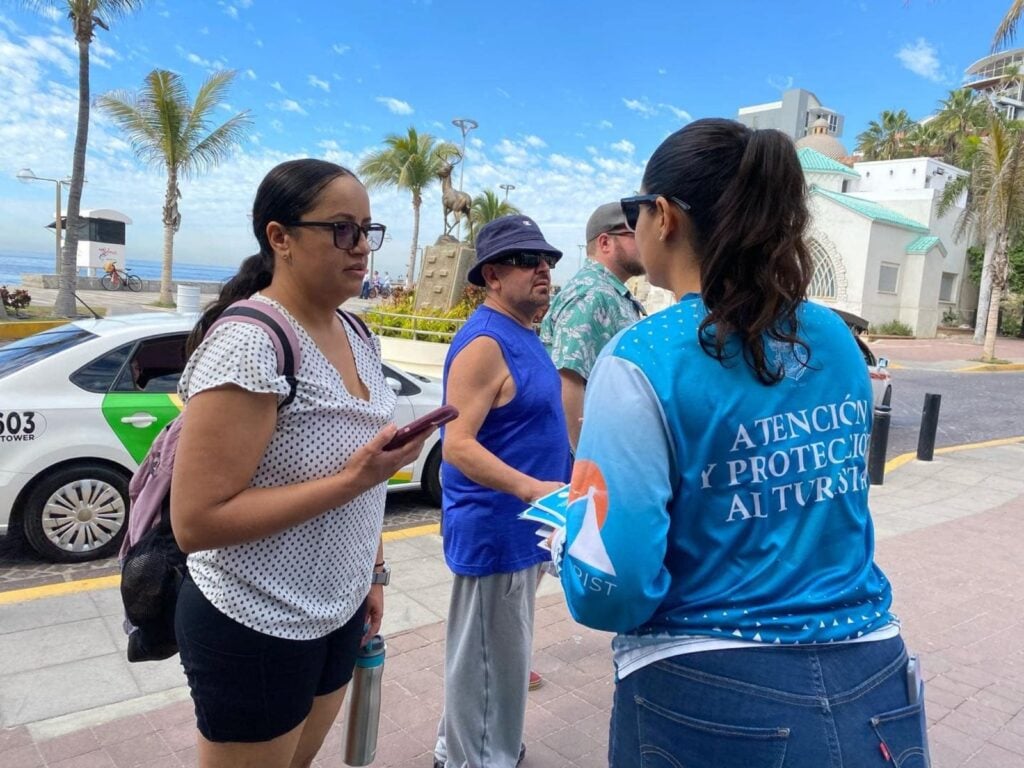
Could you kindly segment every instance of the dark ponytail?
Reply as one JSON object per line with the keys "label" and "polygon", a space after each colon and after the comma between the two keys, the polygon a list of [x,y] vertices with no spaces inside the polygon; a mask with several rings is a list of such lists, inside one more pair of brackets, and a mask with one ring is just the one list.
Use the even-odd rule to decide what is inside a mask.
{"label": "dark ponytail", "polygon": [[274,274],[274,253],[266,234],[267,225],[273,221],[286,224],[298,221],[300,217],[315,206],[323,188],[340,175],[355,177],[351,171],[339,165],[321,160],[308,158],[283,162],[271,169],[261,183],[255,197],[252,216],[254,234],[260,246],[260,252],[245,259],[236,275],[224,284],[216,301],[205,310],[188,338],[185,350],[189,356],[199,346],[208,330],[226,308],[236,301],[247,299],[270,285]]}
{"label": "dark ponytail", "polygon": [[709,313],[700,326],[700,343],[705,352],[721,362],[732,356],[725,346],[733,334],[741,341],[743,358],[763,383],[774,384],[783,378],[780,362],[767,360],[764,336],[804,349],[799,358],[807,362],[811,352],[798,335],[796,310],[806,296],[813,266],[803,235],[808,220],[805,179],[791,138],[776,130],[752,130],[732,120],[708,119],[693,122],[664,141],[648,162],[642,186],[647,193],[678,197],[691,205],[688,213],[696,231],[694,244],[699,264],[702,297]]}

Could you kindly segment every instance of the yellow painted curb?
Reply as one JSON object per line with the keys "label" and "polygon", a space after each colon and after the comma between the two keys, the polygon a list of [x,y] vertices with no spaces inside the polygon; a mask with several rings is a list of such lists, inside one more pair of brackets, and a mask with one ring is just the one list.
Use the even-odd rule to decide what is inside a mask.
{"label": "yellow painted curb", "polygon": [[4,321],[0,321],[0,339],[9,340],[15,340],[27,337],[36,333],[69,323],[72,320],[66,319],[58,320],[22,321],[16,320]]}
{"label": "yellow painted curb", "polygon": [[[950,446],[935,449],[933,454],[947,454],[961,451],[1015,444],[1024,443],[1024,435],[1014,437],[997,439],[973,443]],[[884,469],[886,474],[916,459],[916,451],[902,454],[886,462]]]}
{"label": "yellow painted curb", "polygon": [[1001,372],[1024,371],[1024,363],[1009,363],[1007,364],[981,364],[955,369],[954,372]]}
{"label": "yellow painted curb", "polygon": [[[94,590],[119,587],[120,582],[119,574],[109,576],[68,582],[0,592],[0,605],[26,602],[39,599],[64,596]],[[385,542],[401,540],[439,533],[440,527],[437,523],[407,528],[383,533],[382,538]]]}
{"label": "yellow painted curb", "polygon": [[22,589],[0,592],[0,605],[24,602],[45,598],[62,596],[100,589],[118,587],[121,579],[118,573],[114,575]]}

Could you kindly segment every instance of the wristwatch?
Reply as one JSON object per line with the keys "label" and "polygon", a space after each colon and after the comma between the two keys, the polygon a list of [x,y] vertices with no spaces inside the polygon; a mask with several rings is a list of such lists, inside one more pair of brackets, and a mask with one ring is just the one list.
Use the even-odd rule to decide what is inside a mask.
{"label": "wristwatch", "polygon": [[390,565],[385,562],[381,567],[381,570],[374,570],[371,579],[371,585],[380,585],[385,586],[389,585],[391,572]]}

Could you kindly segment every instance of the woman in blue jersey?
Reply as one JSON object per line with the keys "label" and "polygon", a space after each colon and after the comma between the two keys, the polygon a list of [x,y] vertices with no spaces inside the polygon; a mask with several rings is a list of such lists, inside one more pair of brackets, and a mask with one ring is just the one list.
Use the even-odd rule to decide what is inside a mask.
{"label": "woman in blue jersey", "polygon": [[891,586],[875,562],[865,459],[871,425],[872,393],[862,358],[849,331],[833,311],[805,300],[813,265],[803,237],[808,217],[804,178],[791,139],[778,131],[749,129],[732,120],[698,120],[667,138],[646,165],[641,194],[621,201],[650,281],[675,293],[677,303],[622,332],[603,350],[588,385],[564,539],[556,540],[562,582],[573,617],[585,625],[618,633],[613,642],[616,682],[609,749],[611,766],[704,766],[718,768],[927,766],[922,688],[890,610]]}

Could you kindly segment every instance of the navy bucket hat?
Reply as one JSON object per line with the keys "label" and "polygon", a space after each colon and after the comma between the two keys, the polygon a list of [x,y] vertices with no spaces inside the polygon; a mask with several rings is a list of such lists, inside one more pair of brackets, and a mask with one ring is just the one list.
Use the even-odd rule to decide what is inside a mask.
{"label": "navy bucket hat", "polygon": [[482,265],[495,261],[508,254],[524,252],[534,252],[549,253],[561,258],[562,252],[547,242],[536,223],[530,218],[524,215],[508,215],[489,222],[479,231],[476,241],[476,262],[466,275],[469,282],[482,288],[485,284],[482,275]]}

